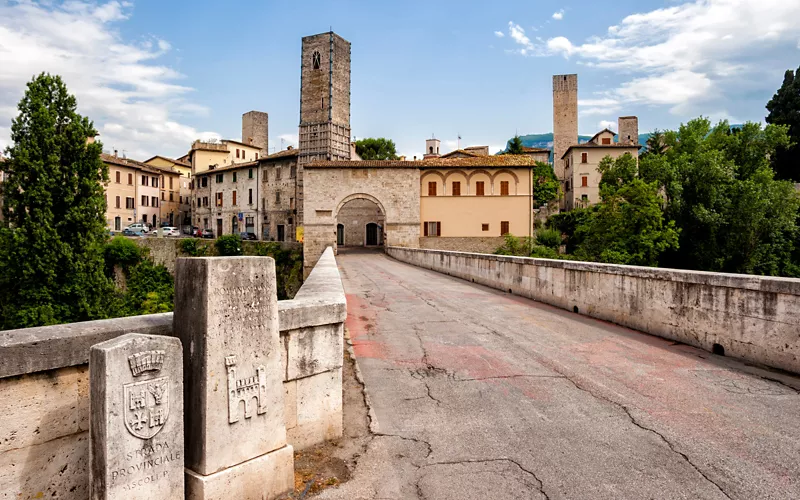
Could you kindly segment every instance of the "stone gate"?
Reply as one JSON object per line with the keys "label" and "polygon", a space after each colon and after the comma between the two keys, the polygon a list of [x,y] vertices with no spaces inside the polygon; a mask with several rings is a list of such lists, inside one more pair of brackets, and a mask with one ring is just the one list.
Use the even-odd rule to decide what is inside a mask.
{"label": "stone gate", "polygon": [[385,218],[385,225],[382,236],[386,246],[418,248],[419,244],[420,221],[419,170],[416,162],[336,161],[321,161],[305,166],[304,227],[304,271],[307,275],[328,245],[336,249],[337,235],[337,218],[341,209],[349,202],[355,200],[369,200],[376,204]]}

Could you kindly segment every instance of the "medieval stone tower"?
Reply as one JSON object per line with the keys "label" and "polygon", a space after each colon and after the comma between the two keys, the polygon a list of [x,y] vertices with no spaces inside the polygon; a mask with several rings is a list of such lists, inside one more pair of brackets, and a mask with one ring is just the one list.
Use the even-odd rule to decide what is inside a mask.
{"label": "medieval stone tower", "polygon": [[578,143],[578,118],[577,95],[578,90],[577,73],[567,75],[553,75],[553,134],[554,170],[557,177],[560,181],[564,192],[565,172],[565,165],[561,157],[569,147]]}
{"label": "medieval stone tower", "polygon": [[264,156],[268,155],[268,113],[257,111],[250,111],[242,115],[242,135],[241,139],[243,143],[252,145],[261,149],[260,155]]}
{"label": "medieval stone tower", "polygon": [[638,143],[638,118],[635,116],[618,117],[618,142],[625,144],[634,144]]}
{"label": "medieval stone tower", "polygon": [[349,42],[332,31],[302,38],[301,59],[301,92],[299,138],[299,150],[297,180],[298,200],[298,225],[303,223],[303,166],[309,163],[322,160],[350,160],[350,67],[351,47]]}

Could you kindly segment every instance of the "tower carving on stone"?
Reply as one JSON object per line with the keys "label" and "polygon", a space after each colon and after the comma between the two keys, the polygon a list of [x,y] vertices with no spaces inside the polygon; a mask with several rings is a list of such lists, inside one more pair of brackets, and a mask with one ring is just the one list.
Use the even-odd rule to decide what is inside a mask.
{"label": "tower carving on stone", "polygon": [[[553,75],[553,135],[554,171],[562,186],[562,192],[566,192],[565,187],[565,164],[561,157],[569,147],[578,143],[578,106],[577,99],[578,87],[577,74],[570,74],[566,75]],[[563,209],[563,198],[561,204]]]}
{"label": "tower carving on stone", "polygon": [[297,185],[298,194],[297,213],[298,225],[303,224],[303,169],[306,164],[316,161],[333,160],[350,160],[350,145],[351,139],[350,118],[351,44],[333,31],[325,33],[303,37],[301,56],[301,91]]}
{"label": "tower carving on stone", "polygon": [[268,155],[268,113],[257,111],[250,111],[242,115],[242,142],[246,144],[251,145],[260,149],[259,156],[264,156]]}
{"label": "tower carving on stone", "polygon": [[235,355],[225,356],[225,361],[227,372],[227,377],[229,412],[229,423],[234,423],[239,421],[240,417],[239,406],[242,401],[245,405],[245,411],[244,418],[251,418],[254,414],[252,401],[255,397],[256,403],[255,414],[264,414],[267,410],[266,381],[266,370],[263,365],[256,367],[255,374],[256,375],[237,379],[237,368],[236,370],[237,359]]}

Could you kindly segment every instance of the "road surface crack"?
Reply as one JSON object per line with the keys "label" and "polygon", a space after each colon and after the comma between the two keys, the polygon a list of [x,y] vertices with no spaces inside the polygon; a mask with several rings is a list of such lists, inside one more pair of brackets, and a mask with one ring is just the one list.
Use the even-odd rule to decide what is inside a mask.
{"label": "road surface crack", "polygon": [[[436,462],[424,465],[420,468],[426,468],[439,465],[454,465],[475,464],[501,462],[511,463],[534,479],[538,485],[539,492],[548,500],[550,498],[544,490],[544,486],[542,481],[533,471],[523,467],[520,463],[513,459],[509,458],[496,458],[492,459],[471,459]],[[418,494],[420,493],[418,480],[417,485]]]}

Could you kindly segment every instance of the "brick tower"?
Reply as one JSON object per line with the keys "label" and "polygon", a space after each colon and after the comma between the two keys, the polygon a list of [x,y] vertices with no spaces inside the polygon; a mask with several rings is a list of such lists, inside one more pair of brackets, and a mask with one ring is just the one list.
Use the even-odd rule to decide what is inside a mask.
{"label": "brick tower", "polygon": [[[565,165],[561,157],[569,147],[578,143],[578,117],[577,96],[578,86],[576,73],[567,75],[553,75],[553,133],[554,171],[562,186],[562,192],[566,192],[565,187]],[[561,204],[563,209],[563,198]]]}
{"label": "brick tower", "polygon": [[242,142],[260,148],[260,156],[266,156],[268,153],[268,113],[257,111],[250,111],[242,115]]}
{"label": "brick tower", "polygon": [[351,47],[349,42],[332,31],[302,38],[300,125],[299,123],[299,149],[297,178],[298,202],[297,225],[303,224],[303,166],[309,163],[322,160],[350,160],[350,65]]}

